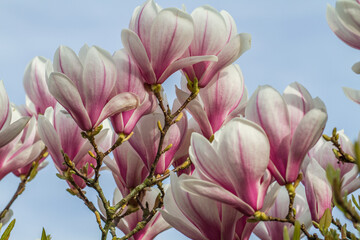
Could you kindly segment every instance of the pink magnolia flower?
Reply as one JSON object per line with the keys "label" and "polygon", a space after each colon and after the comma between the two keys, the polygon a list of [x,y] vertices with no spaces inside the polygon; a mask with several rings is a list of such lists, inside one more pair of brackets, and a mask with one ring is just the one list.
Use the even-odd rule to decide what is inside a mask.
{"label": "pink magnolia flower", "polygon": [[306,89],[301,84],[294,82],[285,89],[283,97],[276,90],[269,86],[260,86],[255,92],[248,102],[245,112],[245,117],[259,124],[264,130],[269,138],[270,146],[270,160],[268,168],[279,184],[282,185],[293,182],[297,179],[303,159],[309,150],[314,146],[321,135],[326,123],[327,115],[324,104],[318,99],[313,99]]}
{"label": "pink magnolia flower", "polygon": [[327,208],[332,209],[332,189],[327,179],[325,171],[315,159],[311,158],[306,160],[307,164],[303,166],[303,174],[305,175],[302,182],[305,186],[305,190],[308,203],[311,214],[312,220],[319,222],[324,213]]}
{"label": "pink magnolia flower", "polygon": [[234,118],[216,133],[212,144],[206,138],[199,134],[193,133],[191,140],[191,146],[189,152],[190,157],[200,177],[199,179],[187,179],[182,182],[182,186],[186,191],[207,197],[232,206],[247,216],[253,215],[255,211],[259,210],[263,207],[263,203],[266,192],[271,179],[270,173],[267,170],[269,159],[270,148],[268,140],[264,131],[256,124],[248,120],[241,118]]}
{"label": "pink magnolia flower", "polygon": [[[356,190],[360,187],[360,180],[358,177],[357,166],[353,164],[340,162],[338,160],[335,156],[332,150],[334,147],[332,143],[325,141],[322,137],[316,144],[307,154],[309,159],[313,159],[317,161],[320,166],[326,171],[328,164],[332,165],[334,169],[340,169],[340,175],[342,182],[342,189],[343,193],[347,192],[349,194]],[[354,151],[354,147],[350,139],[345,135],[343,130],[341,130],[336,133],[339,134],[339,142],[341,146],[344,151],[352,156],[355,156]],[[308,162],[307,161],[304,161],[302,168],[305,172]]]}
{"label": "pink magnolia flower", "polygon": [[[254,228],[254,232],[261,240],[283,239],[283,229],[285,225],[288,229],[289,237],[290,235],[292,239],[294,228],[292,224],[277,222],[259,222],[255,229]],[[311,227],[312,223],[308,205],[306,198],[304,186],[300,185],[296,189],[296,195],[294,203],[294,207],[296,211],[296,218],[299,222],[304,224],[307,229]],[[285,218],[288,213],[288,208],[284,206],[289,206],[289,198],[286,189],[282,187],[277,195],[276,199],[274,203],[267,212],[267,215],[274,217]]]}
{"label": "pink magnolia flower", "polygon": [[29,100],[27,98],[27,106],[23,108],[27,114],[31,116],[39,114],[44,114],[47,107],[55,107],[56,103],[56,99],[52,96],[48,89],[46,81],[48,79],[48,75],[53,71],[53,67],[51,61],[45,58],[41,57],[36,57],[27,65],[23,79],[24,88]]}
{"label": "pink magnolia flower", "polygon": [[78,125],[83,130],[90,130],[100,125],[103,120],[115,114],[135,108],[138,104],[138,99],[133,93],[121,93],[111,97],[112,92],[116,81],[116,67],[110,54],[104,50],[97,47],[89,47],[86,45],[80,50],[79,57],[69,48],[61,45],[57,50],[54,57],[54,71],[50,76],[47,82],[50,92],[56,99],[70,114]]}
{"label": "pink magnolia flower", "polygon": [[173,227],[191,239],[196,240],[202,240],[235,239],[235,229],[237,220],[243,215],[239,212],[234,210],[232,207],[209,198],[184,191],[180,186],[183,181],[187,179],[191,180],[191,177],[184,174],[178,177],[174,174],[171,174],[171,185],[166,192],[164,200],[164,210],[161,210],[162,217]]}
{"label": "pink magnolia flower", "polygon": [[[36,125],[36,120],[33,116],[25,127],[22,133],[17,136],[11,141],[7,144],[1,147],[0,148],[0,180],[8,174],[8,173],[13,172],[15,173],[26,166],[31,163],[38,158],[45,146],[43,142],[35,137],[37,132]],[[21,117],[20,115],[17,117]]]}
{"label": "pink magnolia flower", "polygon": [[[151,240],[155,238],[158,234],[170,228],[171,227],[163,218],[158,211],[152,218],[149,223],[147,223],[145,227],[128,239],[131,240]],[[120,229],[124,234],[127,234],[137,226],[137,223],[143,221],[143,212],[141,209],[136,212],[121,218],[119,222],[116,227]],[[145,207],[148,203],[149,208],[154,208],[155,201],[160,192],[157,188],[152,188],[147,190],[140,200]],[[123,197],[122,193],[117,189],[115,189],[113,199],[113,205],[117,204]],[[104,207],[100,200],[98,200],[98,203],[101,213],[106,214]],[[123,212],[126,213],[127,209],[126,207]]]}
{"label": "pink magnolia flower", "polygon": [[138,96],[139,100],[139,106],[135,109],[130,110],[122,112],[118,114],[113,115],[110,119],[116,133],[121,133],[130,134],[136,124],[142,116],[150,113],[155,111],[157,104],[156,98],[152,92],[148,92],[145,88],[143,83],[144,81],[140,71],[136,64],[130,56],[124,49],[118,51],[114,54],[113,58],[115,62],[117,73],[117,79],[115,85],[115,90],[113,93],[114,95],[119,94],[125,92],[129,92],[133,93]]}
{"label": "pink magnolia flower", "polygon": [[[348,45],[356,49],[360,49],[360,2],[357,0],[337,0],[335,10],[332,6],[328,5],[327,10],[327,20],[330,27],[333,32],[343,41]],[[353,65],[353,71],[360,75],[360,62]]]}
{"label": "pink magnolia flower", "polygon": [[[241,71],[238,65],[230,65],[219,72],[215,75],[206,87],[201,88],[197,98],[189,103],[186,108],[199,125],[202,133],[208,139],[228,121],[244,112],[247,99],[247,93]],[[182,86],[182,90],[177,88],[176,92],[179,102],[184,102],[189,95],[186,90],[186,81],[183,77]]]}
{"label": "pink magnolia flower", "polygon": [[171,75],[178,70],[202,61],[217,61],[217,56],[195,56],[186,58],[182,57],[194,38],[194,23],[190,15],[176,8],[170,8],[162,9],[152,0],[148,0],[142,5],[135,9],[128,29],[122,30],[122,42],[126,50],[132,57],[138,65],[143,76],[144,82],[151,84],[161,84]]}
{"label": "pink magnolia flower", "polygon": [[[81,130],[68,113],[63,112],[60,105],[57,105],[55,109],[49,108],[45,111],[45,116],[40,115],[38,119],[39,134],[44,143],[48,147],[48,151],[54,162],[56,167],[60,173],[67,170],[67,166],[63,164],[64,162],[64,158],[62,152],[66,153],[78,169],[83,168],[87,163],[96,166],[96,160],[89,155],[88,151],[92,150],[92,147],[88,140],[83,138],[81,135],[82,130]],[[82,188],[86,187],[85,183],[81,178],[74,176],[75,182]],[[100,143],[106,134],[106,130],[104,130],[97,135],[96,142]],[[87,174],[90,177],[95,173],[89,165]]]}
{"label": "pink magnolia flower", "polygon": [[194,21],[194,30],[195,34],[194,38],[184,56],[191,56],[214,55],[218,56],[218,61],[214,62],[204,61],[185,68],[182,70],[190,80],[198,79],[200,87],[205,87],[215,76],[218,72],[235,61],[246,51],[250,49],[251,41],[251,35],[245,33],[237,34],[237,30],[235,22],[229,13],[223,10],[219,12],[215,9],[209,6],[203,6],[195,9],[191,14]]}
{"label": "pink magnolia flower", "polygon": [[3,81],[0,81],[0,107],[1,105],[0,112],[0,148],[4,146],[10,142],[16,137],[18,136],[30,119],[29,117],[23,117],[18,119],[17,118],[15,122],[13,117],[12,119],[12,110],[10,104],[9,99],[4,86]]}
{"label": "pink magnolia flower", "polygon": [[[155,159],[157,153],[160,137],[160,132],[158,128],[157,122],[160,121],[162,126],[164,126],[164,118],[162,113],[158,112],[154,112],[154,113],[143,116],[135,127],[134,130],[134,134],[129,140],[131,145],[139,155],[144,163],[148,170],[150,170],[152,164]],[[169,129],[164,139],[163,148],[167,147],[169,144],[173,144],[171,148],[163,154],[161,156],[156,168],[155,174],[162,174],[172,164],[173,158],[175,154],[179,148],[185,136],[187,128],[187,118],[185,114],[180,121],[172,125]],[[177,110],[178,103],[173,103],[173,109]]]}
{"label": "pink magnolia flower", "polygon": [[[130,193],[130,189],[134,189],[138,185],[142,183],[148,175],[149,173],[141,158],[133,148],[128,141],[123,143],[113,151],[114,159],[106,158],[104,161],[107,167],[111,170],[116,183],[120,191],[124,196]],[[113,134],[112,141],[114,144],[118,137],[117,134]]]}

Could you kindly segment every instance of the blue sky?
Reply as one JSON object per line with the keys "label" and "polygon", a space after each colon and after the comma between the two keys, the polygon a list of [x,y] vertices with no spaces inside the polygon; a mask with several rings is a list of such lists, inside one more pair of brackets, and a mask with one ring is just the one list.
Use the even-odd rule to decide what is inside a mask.
{"label": "blue sky", "polygon": [[[227,10],[233,17],[237,24],[238,32],[246,32],[252,34],[252,48],[237,61],[242,70],[248,91],[251,95],[258,85],[269,84],[282,92],[288,84],[294,81],[302,83],[314,97],[319,96],[326,104],[329,117],[325,132],[330,134],[332,128],[345,129],[345,133],[354,141],[360,129],[358,122],[360,115],[360,107],[346,98],[342,92],[341,87],[346,86],[360,89],[359,77],[351,71],[352,64],[360,60],[359,52],[347,46],[332,33],[326,22],[326,4],[335,5],[335,0],[315,1],[311,0],[295,1],[284,0],[270,1],[263,0],[253,1],[240,0],[236,1],[225,0],[171,1],[162,0],[156,2],[163,7],[181,7],[184,2],[188,13],[198,6],[208,4],[219,10]],[[61,1],[41,0],[24,1],[14,0],[1,0],[0,5],[0,77],[3,81],[11,101],[17,104],[24,104],[25,96],[22,83],[22,79],[25,67],[32,58],[38,55],[52,59],[56,49],[60,44],[69,46],[77,52],[84,43],[101,47],[112,53],[122,47],[120,36],[121,30],[127,27],[134,8],[143,1],[125,1],[65,0]],[[12,239],[35,239],[39,237],[43,226],[52,234],[54,240],[67,239],[99,239],[99,232],[93,214],[88,211],[81,201],[65,192],[66,184],[55,177],[55,169],[51,163],[47,168],[43,170],[14,204],[13,208],[17,222]],[[10,175],[0,181],[0,206],[4,206],[16,188],[19,180]],[[165,85],[168,98],[174,98],[174,84],[179,82],[179,74],[175,74]],[[106,194],[110,196],[115,186],[109,173],[104,173],[103,183],[106,187]],[[186,239],[173,230],[161,235],[156,239]]]}

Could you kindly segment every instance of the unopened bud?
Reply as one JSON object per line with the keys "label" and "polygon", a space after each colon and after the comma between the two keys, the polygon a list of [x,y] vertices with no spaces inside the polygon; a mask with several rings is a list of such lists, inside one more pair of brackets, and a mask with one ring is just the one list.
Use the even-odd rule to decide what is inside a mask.
{"label": "unopened bud", "polygon": [[334,153],[336,158],[339,158],[341,155],[337,149],[332,149],[333,153]]}
{"label": "unopened bud", "polygon": [[345,158],[350,161],[353,162],[355,162],[355,159],[350,155],[346,153],[345,154]]}
{"label": "unopened bud", "polygon": [[339,134],[337,133],[335,137],[335,140],[338,141],[339,139]]}
{"label": "unopened bud", "polygon": [[157,125],[159,130],[162,131],[163,131],[162,126],[160,121],[161,120],[157,121]]}
{"label": "unopened bud", "polygon": [[324,139],[324,140],[329,141],[331,141],[331,137],[327,136],[329,135],[324,134],[322,135]]}
{"label": "unopened bud", "polygon": [[88,153],[92,158],[96,158],[96,157],[93,152],[89,150]]}
{"label": "unopened bud", "polygon": [[184,114],[182,113],[184,112],[180,112],[176,119],[174,121],[175,123],[180,121]]}
{"label": "unopened bud", "polygon": [[167,152],[169,149],[170,151],[170,149],[173,145],[174,144],[170,144],[161,152],[163,153]]}
{"label": "unopened bud", "polygon": [[337,131],[336,127],[335,127],[332,132],[332,136],[335,136],[337,132]]}
{"label": "unopened bud", "polygon": [[42,157],[45,158],[49,155],[49,152],[45,152]]}

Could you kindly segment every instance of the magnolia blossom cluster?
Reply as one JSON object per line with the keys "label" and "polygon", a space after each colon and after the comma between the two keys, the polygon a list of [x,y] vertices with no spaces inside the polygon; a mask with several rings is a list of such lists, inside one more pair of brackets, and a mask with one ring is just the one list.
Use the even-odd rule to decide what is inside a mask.
{"label": "magnolia blossom cluster", "polygon": [[[289,200],[284,186],[294,183],[302,173],[303,179],[297,190],[294,206],[297,218],[309,229],[312,221],[319,221],[326,209],[332,209],[332,190],[326,178],[324,170],[329,163],[340,170],[345,192],[351,193],[360,187],[356,166],[349,163],[339,164],[332,152],[332,145],[320,138],[327,120],[325,104],[318,98],[313,98],[304,86],[296,82],[291,83],[282,94],[269,85],[259,86],[249,99],[240,67],[234,63],[250,46],[251,35],[243,33],[238,34],[235,22],[228,12],[217,10],[209,6],[198,7],[191,14],[176,8],[162,8],[153,1],[149,0],[135,9],[128,28],[122,31],[121,38],[124,48],[117,51],[112,55],[100,47],[84,45],[77,55],[70,47],[60,46],[56,51],[52,61],[42,57],[35,57],[26,68],[24,76],[24,85],[26,93],[26,106],[11,107],[2,82],[0,86],[0,99],[2,108],[0,112],[0,179],[11,172],[18,176],[25,174],[34,160],[44,161],[41,153],[45,146],[60,174],[65,174],[68,168],[64,163],[65,154],[72,161],[77,169],[86,169],[85,176],[92,177],[97,164],[91,153],[93,146],[80,134],[104,127],[95,139],[98,148],[105,151],[117,142],[119,135],[132,136],[103,160],[112,173],[117,186],[114,195],[114,205],[148,177],[161,144],[170,147],[160,155],[154,174],[161,175],[190,159],[193,165],[170,175],[170,184],[165,189],[164,206],[143,229],[133,235],[131,239],[151,239],[164,230],[173,227],[191,239],[201,240],[234,239],[248,239],[253,232],[262,239],[281,239],[284,225],[293,231],[292,224],[277,222],[263,222],[259,224],[246,221],[259,211],[264,212],[274,217],[286,217]],[[344,0],[339,2],[335,10],[329,7],[328,16],[330,25],[337,35],[351,46],[360,49],[360,7],[357,1]],[[188,103],[180,116],[169,128],[165,137],[160,141],[160,126],[165,126],[165,120],[152,87],[164,83],[176,70],[182,73],[181,86],[176,88],[176,98],[169,112],[175,113],[194,91],[193,84],[198,87],[197,97]],[[140,209],[135,213],[124,216],[117,223],[117,227],[126,235],[144,218]],[[139,201],[144,205],[154,205],[160,192],[157,188],[144,190]],[[354,153],[352,143],[341,130],[339,142],[349,155]],[[360,102],[360,93],[347,88],[346,93],[355,101]],[[81,177],[74,176],[75,183],[82,189],[87,185]],[[166,95],[160,91],[163,103],[167,105]],[[105,216],[104,206],[100,203],[99,207]]]}

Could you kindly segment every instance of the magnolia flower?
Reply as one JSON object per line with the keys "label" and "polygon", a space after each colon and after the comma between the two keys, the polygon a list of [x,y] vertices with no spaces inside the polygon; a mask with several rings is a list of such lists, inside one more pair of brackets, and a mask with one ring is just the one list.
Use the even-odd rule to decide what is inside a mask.
{"label": "magnolia flower", "polygon": [[4,86],[3,81],[0,81],[0,107],[1,105],[0,112],[0,148],[4,146],[14,139],[23,130],[25,126],[28,122],[30,118],[28,117],[24,117],[14,120],[12,117],[12,110],[10,104],[9,99]]}
{"label": "magnolia flower", "polygon": [[183,57],[184,53],[190,45],[194,37],[194,25],[192,17],[188,14],[176,8],[170,8],[162,9],[152,0],[148,0],[142,5],[135,9],[128,29],[124,29],[121,34],[122,42],[126,50],[132,57],[138,65],[143,76],[144,82],[150,84],[161,84],[171,75],[178,70],[202,61],[217,61],[217,56],[205,56]]}
{"label": "magnolia flower", "polygon": [[243,215],[226,204],[220,203],[212,199],[185,191],[180,187],[185,179],[191,180],[193,178],[184,174],[178,177],[171,173],[171,185],[166,192],[164,200],[164,210],[160,210],[163,217],[170,225],[191,239],[196,240],[207,240],[230,239],[234,239],[236,222]]}
{"label": "magnolia flower", "polygon": [[[254,231],[254,232],[261,240],[283,239],[283,229],[285,225],[288,229],[289,236],[293,236],[294,227],[292,224],[271,221],[267,222],[259,222]],[[299,222],[304,224],[307,229],[310,228],[312,223],[308,205],[305,194],[305,190],[303,186],[299,185],[296,189],[296,195],[293,206],[296,211],[296,218]],[[288,208],[284,206],[289,206],[289,199],[287,190],[283,186],[277,195],[276,199],[274,203],[267,212],[267,215],[280,218],[285,218],[288,213]]]}
{"label": "magnolia flower", "polygon": [[311,158],[307,158],[304,163],[303,170],[304,177],[302,182],[305,186],[306,195],[309,207],[311,214],[312,220],[319,222],[324,213],[327,208],[332,209],[332,189],[328,181],[327,182],[326,172],[315,159]]}
{"label": "magnolia flower", "polygon": [[[46,116],[40,115],[38,119],[39,135],[48,148],[48,151],[52,158],[58,171],[61,173],[67,170],[67,166],[63,164],[64,162],[63,152],[68,155],[71,161],[75,164],[76,168],[80,169],[89,164],[96,166],[96,160],[87,153],[92,149],[92,147],[88,140],[83,138],[81,135],[81,130],[68,113],[62,112],[65,110],[61,110],[61,106],[57,105],[54,111],[52,108],[48,108],[45,113]],[[103,129],[96,137],[96,143],[100,143],[106,135],[107,131]],[[78,186],[82,188],[86,186],[84,181],[79,176],[74,176],[74,179]],[[90,177],[95,173],[92,167],[88,167],[87,175]]]}
{"label": "magnolia flower", "polygon": [[[316,144],[308,153],[308,157],[307,161],[304,161],[302,168],[305,173],[307,166],[310,159],[316,160],[325,172],[327,167],[330,163],[334,169],[340,169],[340,176],[342,183],[342,192],[345,193],[345,191],[349,194],[356,190],[360,187],[360,180],[358,177],[357,166],[353,164],[340,162],[335,156],[332,150],[334,147],[332,143],[324,140],[322,137]],[[344,152],[350,154],[351,156],[355,156],[354,147],[350,139],[345,135],[343,130],[341,130],[336,133],[340,135],[338,141]]]}
{"label": "magnolia flower", "polygon": [[56,99],[52,96],[48,89],[46,81],[48,79],[48,75],[53,71],[53,67],[51,61],[43,57],[35,57],[27,66],[24,74],[23,81],[24,88],[27,95],[27,105],[22,109],[29,115],[45,114],[44,113],[47,107],[55,107],[56,103]]}
{"label": "magnolia flower", "polygon": [[[244,112],[245,106],[247,99],[247,93],[241,71],[238,65],[230,65],[216,74],[206,87],[201,88],[197,98],[189,103],[186,108],[199,125],[202,133],[208,139],[228,121]],[[182,90],[176,88],[176,93],[180,102],[184,102],[189,95],[186,90],[186,81],[183,77],[182,84]]]}
{"label": "magnolia flower", "polygon": [[[337,0],[335,9],[329,5],[327,7],[327,20],[329,25],[331,29],[340,39],[353,48],[360,49],[360,2],[357,0]],[[353,71],[360,75],[360,62],[353,65]]]}
{"label": "magnolia flower", "polygon": [[[122,195],[126,195],[130,193],[130,189],[133,189],[140,184],[145,180],[149,173],[141,158],[133,148],[128,141],[126,141],[123,143],[113,151],[114,159],[106,158],[104,159],[105,165],[111,170],[116,183]],[[112,142],[113,144],[118,138],[116,134],[113,133]]]}
{"label": "magnolia flower", "polygon": [[138,104],[138,99],[133,93],[121,93],[114,96],[111,96],[116,80],[116,67],[110,54],[104,50],[97,47],[88,48],[87,44],[80,50],[79,57],[69,48],[61,45],[57,50],[54,57],[54,69],[56,72],[51,73],[47,82],[50,92],[56,99],[70,114],[81,129],[86,131],[94,128],[101,124],[102,121],[115,114],[135,108]]}
{"label": "magnolia flower", "polygon": [[[37,131],[36,126],[36,121],[35,117],[32,117],[29,122],[24,129],[22,133],[17,136],[10,142],[4,146],[0,147],[0,180],[9,173],[12,172],[16,173],[20,169],[25,167],[30,164],[37,159],[42,151],[45,147],[44,143],[40,140],[36,138]],[[17,117],[14,113],[14,115],[15,119],[21,117],[19,113]]]}
{"label": "magnolia flower", "polygon": [[[170,228],[170,226],[163,218],[158,211],[145,226],[139,231],[129,238],[129,240],[151,240],[155,238],[158,234]],[[121,218],[116,227],[120,229],[124,234],[127,234],[137,226],[137,223],[143,220],[143,210],[139,210],[135,212]],[[145,206],[147,205],[151,208],[153,208],[158,195],[161,193],[157,188],[152,188],[145,191],[143,195],[139,197],[141,202]],[[115,189],[113,199],[113,205],[117,204],[123,197],[119,189]],[[102,203],[98,198],[98,204],[101,212],[106,216],[106,212]],[[126,213],[128,208],[125,208],[123,212]]]}
{"label": "magnolia flower", "polygon": [[191,139],[191,146],[189,150],[190,157],[200,178],[187,179],[182,182],[182,186],[186,191],[210,198],[232,206],[247,216],[253,215],[255,211],[260,210],[263,206],[264,199],[271,177],[267,169],[269,161],[270,145],[265,133],[258,125],[248,120],[241,118],[234,118],[216,133],[212,144],[206,138],[199,134],[193,133]]}
{"label": "magnolia flower", "polygon": [[215,76],[218,72],[235,61],[246,51],[250,49],[251,41],[251,35],[246,33],[238,34],[235,22],[229,13],[223,10],[219,12],[215,9],[209,6],[204,6],[196,8],[191,14],[194,24],[195,36],[184,56],[191,56],[214,55],[218,56],[218,61],[214,62],[204,61],[185,68],[182,70],[192,82],[197,77],[200,87],[205,87]]}
{"label": "magnolia flower", "polygon": [[248,102],[245,112],[245,117],[257,123],[263,128],[266,133],[270,143],[270,160],[268,168],[279,184],[282,185],[293,182],[297,179],[301,165],[306,154],[316,143],[320,137],[325,126],[327,118],[327,114],[324,106],[320,99],[313,99],[306,89],[301,84],[294,82],[285,89],[283,97],[276,90],[269,86],[260,86],[255,92]]}
{"label": "magnolia flower", "polygon": [[118,114],[113,115],[110,119],[116,133],[121,133],[130,134],[133,129],[139,120],[142,116],[150,113],[155,111],[157,104],[156,98],[153,93],[147,91],[144,86],[143,82],[143,78],[139,69],[136,64],[130,56],[130,55],[126,53],[124,49],[118,51],[114,54],[113,58],[115,62],[117,73],[117,79],[115,85],[115,90],[113,93],[114,95],[119,94],[125,92],[129,92],[133,93],[138,96],[139,100],[139,106],[135,109],[122,112]]}
{"label": "magnolia flower", "polygon": [[[157,152],[160,139],[160,132],[157,123],[159,120],[164,127],[164,118],[163,113],[158,112],[154,112],[154,113],[143,116],[135,127],[134,130],[134,134],[129,140],[131,145],[139,155],[143,161],[148,170],[150,170],[154,160],[155,160]],[[177,122],[171,126],[165,136],[163,144],[163,148],[165,148],[171,144],[170,149],[162,154],[160,158],[156,167],[155,174],[162,174],[172,164],[173,158],[175,154],[179,148],[185,136],[187,128],[187,119],[186,114]],[[179,105],[180,104],[175,101],[173,105],[173,109],[177,110]]]}

